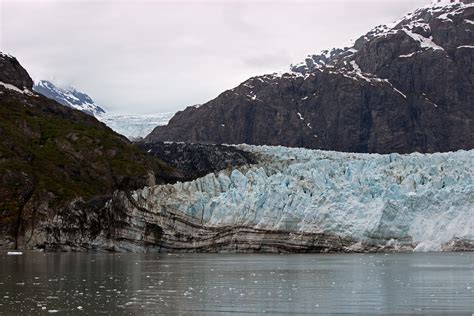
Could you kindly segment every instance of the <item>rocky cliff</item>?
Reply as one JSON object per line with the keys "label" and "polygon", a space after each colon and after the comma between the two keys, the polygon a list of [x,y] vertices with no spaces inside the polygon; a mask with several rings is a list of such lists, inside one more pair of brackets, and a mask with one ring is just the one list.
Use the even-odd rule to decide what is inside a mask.
{"label": "rocky cliff", "polygon": [[27,72],[20,64],[16,58],[10,55],[6,54],[0,52],[0,81],[5,88],[5,85],[10,85],[15,87],[21,90],[27,89],[31,89],[33,85],[33,81]]}
{"label": "rocky cliff", "polygon": [[290,72],[254,77],[201,106],[188,108],[174,116],[167,126],[159,126],[147,137],[146,141],[181,141],[186,142],[273,145],[313,148],[353,152],[385,153],[432,152],[474,148],[474,5],[457,3],[420,8],[392,25],[377,27],[358,39],[351,48],[337,49],[310,56],[303,63],[293,66]]}
{"label": "rocky cliff", "polygon": [[181,171],[186,179],[190,180],[205,176],[205,175],[226,169],[230,170],[236,167],[258,163],[257,157],[253,154],[249,152],[241,150],[231,146],[181,143],[153,142],[155,143],[142,142],[138,142],[137,145],[149,154],[157,157],[169,165]]}

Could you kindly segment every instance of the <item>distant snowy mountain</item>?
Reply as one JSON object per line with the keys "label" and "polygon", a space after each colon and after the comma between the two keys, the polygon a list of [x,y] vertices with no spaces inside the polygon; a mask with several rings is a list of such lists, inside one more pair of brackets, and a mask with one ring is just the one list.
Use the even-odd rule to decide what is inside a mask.
{"label": "distant snowy mountain", "polygon": [[174,112],[167,113],[139,115],[116,115],[109,114],[98,116],[98,119],[104,123],[116,132],[123,135],[132,140],[133,139],[144,137],[150,133],[156,126],[166,125],[174,114]]}
{"label": "distant snowy mountain", "polygon": [[71,108],[77,109],[90,115],[96,116],[101,115],[106,113],[105,110],[95,103],[91,98],[91,97],[84,93],[79,91],[72,87],[67,87],[61,88],[55,85],[51,82],[46,80],[42,80],[34,84],[33,90],[47,97],[56,101],[61,104]]}
{"label": "distant snowy mountain", "polygon": [[147,136],[156,126],[166,125],[174,114],[173,112],[167,113],[149,114],[145,115],[107,114],[105,110],[94,102],[91,97],[84,93],[79,91],[72,87],[58,87],[51,82],[46,80],[42,80],[35,83],[33,90],[47,97],[56,101],[61,104],[84,112],[95,117],[104,123],[116,132],[125,136],[130,139],[135,139]]}

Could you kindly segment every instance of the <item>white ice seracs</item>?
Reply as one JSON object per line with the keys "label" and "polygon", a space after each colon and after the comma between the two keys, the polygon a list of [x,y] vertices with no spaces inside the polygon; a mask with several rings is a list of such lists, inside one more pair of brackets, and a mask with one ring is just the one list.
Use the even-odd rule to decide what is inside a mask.
{"label": "white ice seracs", "polygon": [[200,219],[203,224],[216,226],[231,225],[246,225],[258,228],[291,230],[301,232],[322,232],[374,243],[413,243],[418,251],[439,251],[444,244],[456,238],[474,240],[474,150],[448,153],[399,155],[357,154],[277,147],[260,147],[243,145],[239,148],[261,155],[265,162],[258,165],[208,175],[195,181],[171,185],[151,187],[136,191],[134,195],[147,209],[157,212],[165,208],[182,212]]}
{"label": "white ice seracs", "polygon": [[116,132],[125,136],[130,139],[135,139],[146,136],[157,126],[166,125],[175,113],[173,112],[169,112],[165,113],[150,114],[138,115],[112,114],[103,115],[96,117]]}

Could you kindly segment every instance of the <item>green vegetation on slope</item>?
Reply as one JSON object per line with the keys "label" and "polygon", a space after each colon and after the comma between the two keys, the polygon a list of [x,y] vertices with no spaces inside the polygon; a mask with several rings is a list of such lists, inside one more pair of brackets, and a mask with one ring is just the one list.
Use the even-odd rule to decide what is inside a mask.
{"label": "green vegetation on slope", "polygon": [[94,118],[81,112],[67,108],[41,96],[30,96],[6,90],[0,90],[0,223],[4,234],[18,235],[23,209],[27,209],[33,218],[38,209],[47,202],[47,209],[58,208],[78,197],[86,200],[98,196],[109,195],[116,189],[127,190],[145,186],[156,180],[164,182],[174,178],[176,171],[158,160],[148,156],[125,138],[117,134]]}

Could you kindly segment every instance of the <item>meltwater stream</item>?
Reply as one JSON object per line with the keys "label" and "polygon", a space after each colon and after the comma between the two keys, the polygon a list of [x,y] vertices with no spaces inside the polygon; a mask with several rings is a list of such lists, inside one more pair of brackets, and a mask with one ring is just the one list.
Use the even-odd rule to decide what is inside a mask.
{"label": "meltwater stream", "polygon": [[364,314],[459,314],[472,315],[474,311],[474,253],[352,254],[294,255],[212,254],[180,255],[143,254],[103,254],[26,252],[20,256],[10,256],[5,252],[0,254],[0,314],[45,314],[52,313],[75,314],[198,314],[233,313],[237,314],[256,313],[281,314],[355,313]]}

